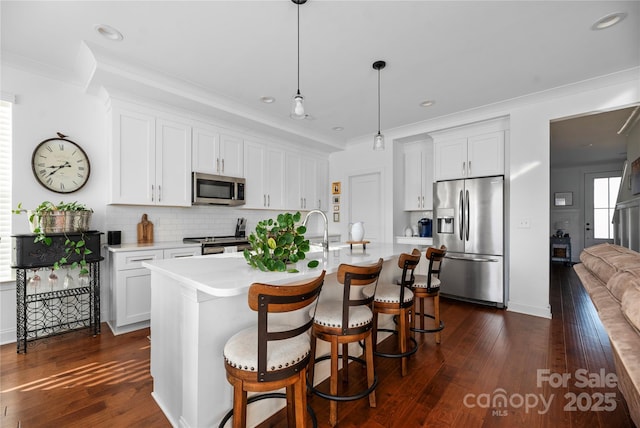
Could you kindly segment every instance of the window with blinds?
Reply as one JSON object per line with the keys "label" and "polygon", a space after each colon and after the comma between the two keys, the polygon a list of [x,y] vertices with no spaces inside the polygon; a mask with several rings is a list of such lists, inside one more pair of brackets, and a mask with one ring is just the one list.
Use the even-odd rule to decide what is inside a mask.
{"label": "window with blinds", "polygon": [[11,163],[12,157],[11,152],[12,130],[12,103],[5,101],[0,101],[0,281],[7,281],[12,279],[11,260],[11,223],[12,219],[11,206],[12,201],[11,188]]}

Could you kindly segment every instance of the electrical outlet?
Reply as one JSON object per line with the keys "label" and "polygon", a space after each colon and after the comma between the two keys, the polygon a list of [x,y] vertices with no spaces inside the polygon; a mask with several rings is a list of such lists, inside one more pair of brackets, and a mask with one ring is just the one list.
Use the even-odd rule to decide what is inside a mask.
{"label": "electrical outlet", "polygon": [[526,218],[520,219],[518,227],[521,228],[530,228],[530,219]]}

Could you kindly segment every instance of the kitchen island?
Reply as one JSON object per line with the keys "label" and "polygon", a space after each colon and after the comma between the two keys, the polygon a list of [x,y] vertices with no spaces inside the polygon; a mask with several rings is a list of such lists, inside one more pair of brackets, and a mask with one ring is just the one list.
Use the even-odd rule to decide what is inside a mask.
{"label": "kitchen island", "polygon": [[[262,272],[248,266],[241,253],[233,253],[143,262],[143,266],[151,270],[151,374],[153,378],[153,397],[174,427],[216,427],[224,415],[232,406],[232,389],[226,378],[222,351],[225,343],[233,334],[257,322],[257,314],[248,307],[247,294],[250,285],[255,282],[283,284],[317,276],[324,268],[327,272],[320,299],[341,295],[341,287],[335,276],[340,263],[367,265],[383,257],[384,263],[381,280],[391,280],[398,276],[397,259],[402,252],[412,252],[412,245],[372,243],[365,250],[357,245],[352,251],[348,245],[331,246],[329,251],[313,251],[307,254],[307,259],[296,264],[300,273]],[[257,424],[285,405],[283,400],[265,400],[249,405],[247,419],[249,425]],[[330,368],[319,365],[316,371],[316,382],[328,377]],[[321,265],[312,269],[306,267],[307,261],[318,259]],[[318,347],[318,353],[328,352],[328,348]],[[380,321],[390,325],[391,319]],[[360,353],[359,348],[350,352]]]}

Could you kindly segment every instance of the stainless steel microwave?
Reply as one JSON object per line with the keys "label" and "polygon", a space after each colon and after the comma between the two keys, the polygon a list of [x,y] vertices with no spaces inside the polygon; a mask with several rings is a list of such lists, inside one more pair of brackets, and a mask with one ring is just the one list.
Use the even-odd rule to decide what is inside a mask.
{"label": "stainless steel microwave", "polygon": [[201,204],[207,204],[237,206],[245,204],[245,178],[223,176],[194,172],[192,174],[192,204],[196,205]]}

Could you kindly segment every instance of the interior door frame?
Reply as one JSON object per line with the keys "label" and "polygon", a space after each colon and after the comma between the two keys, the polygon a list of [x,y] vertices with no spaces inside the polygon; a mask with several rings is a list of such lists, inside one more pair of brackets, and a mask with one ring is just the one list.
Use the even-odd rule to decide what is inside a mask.
{"label": "interior door frame", "polygon": [[585,172],[583,177],[584,185],[584,210],[583,233],[583,238],[584,248],[603,243],[613,243],[613,237],[610,239],[595,239],[593,235],[593,180],[596,178],[604,178],[616,176],[622,176],[622,170],[605,170],[607,171],[589,172]]}

